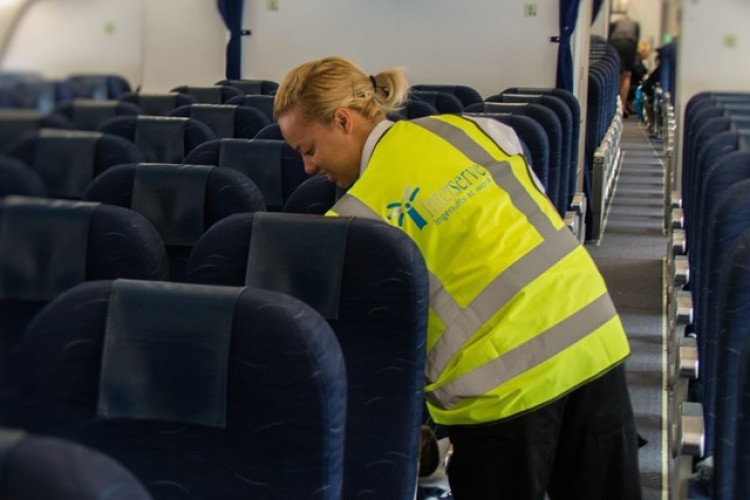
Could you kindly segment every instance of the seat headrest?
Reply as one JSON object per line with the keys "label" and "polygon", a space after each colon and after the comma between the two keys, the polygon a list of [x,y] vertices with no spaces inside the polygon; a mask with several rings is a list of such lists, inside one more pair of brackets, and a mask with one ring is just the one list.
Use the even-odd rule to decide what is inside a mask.
{"label": "seat headrest", "polygon": [[268,206],[282,206],[284,202],[282,186],[282,154],[285,143],[281,141],[256,139],[251,143],[241,140],[230,140],[221,142],[219,156],[219,166],[227,167],[242,172],[255,183],[263,195]]}
{"label": "seat headrest", "polygon": [[168,164],[150,163],[140,163],[136,167],[133,185],[131,209],[145,216],[157,229],[166,245],[192,246],[204,232],[204,213],[206,184],[208,176],[215,167],[204,165]]}
{"label": "seat headrest", "polygon": [[350,219],[318,217],[301,215],[259,212],[254,215],[245,284],[251,286],[288,294],[309,304],[327,319],[338,319],[344,259]]}
{"label": "seat headrest", "polygon": [[172,117],[138,116],[136,122],[134,142],[148,162],[156,162],[179,163],[185,158],[185,137],[188,118]]}
{"label": "seat headrest", "polygon": [[0,200],[0,277],[0,298],[8,300],[49,301],[65,290],[85,280],[89,229],[91,215],[99,204],[95,203],[13,196]]}
{"label": "seat headrest", "polygon": [[34,145],[34,155],[33,166],[44,180],[51,197],[79,199],[94,176],[97,144],[102,136],[100,132],[42,128]]}
{"label": "seat headrest", "polygon": [[235,130],[235,119],[237,112],[237,106],[232,105],[212,104],[199,104],[190,105],[190,117],[198,120],[209,126],[219,137],[233,137]]}
{"label": "seat headrest", "polygon": [[82,130],[95,130],[100,124],[109,119],[117,116],[117,107],[120,103],[119,101],[109,100],[98,100],[98,101],[83,99],[75,99],[71,108],[71,118],[78,128]]}
{"label": "seat headrest", "polygon": [[146,281],[117,280],[113,283],[110,297],[102,358],[97,414],[102,417],[125,418],[181,422],[221,428],[226,427],[228,360],[235,304],[243,288]]}

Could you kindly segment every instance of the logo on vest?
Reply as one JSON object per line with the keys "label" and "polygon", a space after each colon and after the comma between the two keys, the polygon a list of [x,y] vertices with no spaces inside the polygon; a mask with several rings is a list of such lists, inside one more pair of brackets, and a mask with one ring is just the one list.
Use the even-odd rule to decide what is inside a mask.
{"label": "logo on vest", "polygon": [[389,210],[387,219],[392,222],[394,218],[399,227],[403,227],[406,214],[415,223],[418,229],[423,229],[427,222],[413,204],[421,188],[417,187],[413,190],[408,186],[406,186],[403,194],[402,201],[390,203],[385,207]]}

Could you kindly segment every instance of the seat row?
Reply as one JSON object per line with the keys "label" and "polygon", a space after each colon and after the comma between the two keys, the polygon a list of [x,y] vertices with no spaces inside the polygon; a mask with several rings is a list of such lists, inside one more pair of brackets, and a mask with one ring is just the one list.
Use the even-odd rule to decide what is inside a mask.
{"label": "seat row", "polygon": [[[76,442],[105,453],[130,470],[154,497],[291,498],[351,498],[373,494],[386,498],[413,499],[416,485],[428,300],[427,272],[418,249],[405,234],[383,222],[292,214],[240,213],[212,225],[192,251],[185,283],[163,282],[164,251],[149,244],[149,224],[127,208],[6,196],[0,203],[0,247],[3,251],[0,268],[3,364],[0,373],[0,426]],[[6,335],[5,325],[26,325],[14,339]]]}
{"label": "seat row", "polygon": [[[674,438],[675,452],[686,451],[701,458],[700,467],[710,479],[706,487],[713,498],[742,498],[735,493],[743,488],[748,491],[747,443],[746,412],[741,410],[750,382],[744,367],[748,365],[746,342],[747,321],[750,317],[746,295],[750,287],[746,273],[750,232],[750,153],[746,137],[750,114],[750,94],[705,92],[691,98],[685,109],[681,198],[672,200],[674,204],[668,251],[669,276],[668,281],[669,326],[672,337],[672,400],[676,429]],[[680,431],[692,426],[698,440],[681,441]]]}

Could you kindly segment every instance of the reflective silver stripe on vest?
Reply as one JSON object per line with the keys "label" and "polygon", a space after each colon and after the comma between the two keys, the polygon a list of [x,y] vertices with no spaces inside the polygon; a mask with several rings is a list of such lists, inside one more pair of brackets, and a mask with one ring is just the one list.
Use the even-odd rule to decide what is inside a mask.
{"label": "reflective silver stripe on vest", "polygon": [[384,220],[382,216],[373,210],[359,199],[349,194],[345,194],[337,201],[330,210],[341,216],[349,216],[373,219],[380,220]]}
{"label": "reflective silver stripe on vest", "polygon": [[[560,238],[559,244],[541,244],[516,261],[484,288],[465,309],[455,312],[456,307],[449,304],[447,308],[443,309],[442,295],[446,295],[453,301],[447,293],[443,292],[432,305],[434,309],[446,326],[445,330],[428,354],[426,373],[429,383],[434,382],[453,357],[472,336],[519,292],[548,270],[550,266],[563,258],[578,246],[577,240],[570,238]],[[565,236],[569,235],[568,227],[562,227],[559,232],[568,232]]]}
{"label": "reflective silver stripe on vest", "polygon": [[597,299],[579,311],[534,338],[471,372],[467,375],[444,385],[437,389],[426,393],[426,397],[429,402],[443,409],[449,409],[466,397],[474,397],[488,392],[528,370],[530,366],[538,365],[582,339],[614,317],[616,312],[608,294],[604,293]]}

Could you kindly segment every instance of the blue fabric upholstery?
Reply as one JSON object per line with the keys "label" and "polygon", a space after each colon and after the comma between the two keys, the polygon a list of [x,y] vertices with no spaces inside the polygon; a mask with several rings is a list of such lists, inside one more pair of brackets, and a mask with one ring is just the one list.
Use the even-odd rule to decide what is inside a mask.
{"label": "blue fabric upholstery", "polygon": [[194,119],[176,117],[134,116],[120,116],[107,121],[100,126],[99,131],[105,133],[120,136],[135,144],[143,155],[144,161],[149,162],[182,163],[186,155],[201,143],[217,138],[215,133],[205,124]]}
{"label": "blue fabric upholstery", "polygon": [[[31,500],[151,500],[151,496],[137,479],[119,463],[102,453],[92,449],[72,442],[54,438],[23,434],[9,450],[4,459],[0,460],[0,498]],[[15,431],[0,428],[0,442],[3,436]]]}
{"label": "blue fabric upholstery", "polygon": [[[750,152],[735,152],[724,157],[711,168],[706,178],[697,219],[697,230],[703,243],[698,245],[696,239],[690,252],[696,257],[690,259],[694,261],[695,268],[699,270],[700,278],[690,284],[695,288],[693,295],[700,311],[698,321],[706,322],[701,317],[712,310],[703,307],[708,303],[706,297],[718,290],[718,276],[712,271],[710,280],[705,277],[708,270],[718,268],[724,260],[719,260],[726,251],[722,246],[728,245],[728,241],[722,241],[729,231],[735,235],[741,226],[748,224],[742,220],[738,221],[732,219],[722,220],[722,224],[728,224],[725,229],[716,226],[712,228],[709,223],[711,214],[731,187],[737,183],[750,178]],[[715,360],[714,343],[710,340],[717,330],[710,329],[706,331],[698,331],[697,345],[702,368],[700,379],[704,387],[703,394],[704,409],[710,411],[714,405],[714,387],[708,384],[715,373]],[[704,262],[703,257],[709,252],[705,249],[709,244],[713,244],[710,260]],[[710,228],[716,232],[711,236],[719,237],[720,241],[712,241],[708,239]],[[710,446],[714,441],[709,431],[707,442],[707,451],[710,452]],[[707,413],[708,420],[706,426],[707,431],[712,427],[711,414]],[[703,292],[698,297],[698,290]],[[709,318],[708,323],[714,323]]]}
{"label": "blue fabric upholstery", "polygon": [[[702,262],[705,276],[700,296],[702,308],[695,307],[696,313],[701,309],[701,314],[695,316],[696,331],[703,337],[703,356],[701,360],[701,384],[704,388],[703,403],[706,438],[706,455],[722,456],[721,460],[726,460],[725,451],[726,444],[720,441],[733,429],[727,429],[729,416],[733,413],[726,408],[731,404],[731,391],[735,383],[734,375],[736,368],[738,349],[732,347],[735,342],[728,338],[730,331],[723,328],[732,321],[735,311],[724,309],[728,300],[737,300],[727,297],[725,287],[733,278],[726,274],[727,270],[723,265],[729,258],[734,244],[741,240],[745,230],[750,229],[750,198],[746,195],[750,189],[750,179],[732,185],[721,198],[712,212]],[[732,328],[733,335],[744,334],[743,328]]]}
{"label": "blue fabric upholstery", "polygon": [[124,77],[114,74],[76,74],[68,77],[67,82],[71,84],[74,96],[77,98],[82,98],[99,100],[118,99],[131,91],[130,85]]}
{"label": "blue fabric upholstery", "polygon": [[75,125],[64,117],[56,114],[43,114],[36,111],[29,110],[9,109],[0,109],[0,153],[6,152],[13,143],[25,134],[37,131],[43,128],[70,129],[76,129]]}
{"label": "blue fabric upholstery", "polygon": [[[66,233],[64,226],[54,234],[64,240],[67,246],[77,244],[85,248],[84,277],[86,281],[124,277],[133,279],[156,280],[166,279],[168,275],[167,256],[161,239],[151,224],[139,214],[119,207],[99,205],[92,212],[85,241],[71,242],[71,234]],[[8,297],[0,302],[0,322],[3,326],[0,337],[0,379],[6,366],[2,361],[6,352],[16,344],[27,324],[47,302],[23,300],[19,297]],[[21,235],[9,234],[4,228],[0,228],[0,262],[9,261],[12,256],[5,253],[20,243]],[[47,200],[46,213],[51,223],[59,223],[58,211],[60,206],[70,205],[75,210],[86,210],[77,203],[59,200]],[[50,273],[49,262],[43,260],[37,264],[42,279]],[[51,252],[64,245],[54,241],[48,241],[43,245]],[[0,404],[0,421],[3,413],[12,410],[13,406]],[[27,199],[26,203],[38,205],[45,200]],[[10,199],[0,200],[0,213],[4,212],[4,206]],[[39,218],[45,216],[39,206]],[[27,233],[24,237],[33,238]],[[0,382],[0,393],[3,386]],[[15,203],[21,202],[16,198]]]}
{"label": "blue fabric upholstery", "polygon": [[[547,194],[559,213],[563,216],[567,208],[567,202],[563,202],[563,189],[562,189],[564,169],[563,154],[563,139],[562,124],[555,112],[540,104],[534,104],[495,102],[485,102],[467,107],[466,112],[505,113],[515,115],[526,116],[538,122],[545,130],[549,145],[549,154]],[[569,154],[566,149],[565,154]],[[567,179],[565,182],[567,188]]]}
{"label": "blue fabric upholstery", "polygon": [[305,173],[301,156],[284,141],[259,139],[218,139],[201,144],[186,157],[185,162],[189,164],[213,165],[235,169],[241,172],[251,179],[262,192],[269,211],[280,211],[293,192],[311,176]]}
{"label": "blue fabric upholstery", "polygon": [[588,93],[587,98],[585,140],[583,164],[584,182],[584,192],[587,200],[586,221],[586,238],[591,239],[593,227],[591,204],[593,197],[592,174],[594,153],[601,143],[604,136],[615,115],[619,91],[619,57],[616,50],[602,36],[591,36],[589,55]]}
{"label": "blue fabric upholstery", "polygon": [[243,92],[239,89],[230,85],[198,86],[183,85],[171,89],[171,92],[176,92],[186,94],[195,98],[196,103],[213,104],[224,104],[230,99],[234,97],[243,95]]}
{"label": "blue fabric upholstery", "polygon": [[[701,154],[701,163],[695,165],[696,171],[696,188],[691,190],[693,194],[689,206],[686,222],[686,235],[691,257],[689,263],[692,283],[690,288],[696,291],[701,290],[702,282],[701,266],[700,261],[702,257],[708,218],[716,203],[732,183],[742,180],[744,173],[744,168],[741,164],[743,160],[735,158],[739,151],[733,152],[726,150],[712,159]],[[732,155],[735,155],[734,159],[726,159]],[[730,167],[724,169],[725,165]]]}
{"label": "blue fabric upholstery", "polygon": [[116,116],[127,115],[135,115],[144,114],[143,110],[139,107],[132,103],[110,100],[76,99],[67,103],[60,105],[55,109],[55,113],[65,116],[68,119],[80,130],[85,130],[94,131],[105,121]]}
{"label": "blue fabric upholstery", "polygon": [[262,129],[256,134],[255,139],[261,139],[283,140],[285,139],[281,133],[278,123],[273,122]]}
{"label": "blue fabric upholstery", "polygon": [[[750,100],[747,105],[723,105],[700,110],[696,108],[694,113],[695,123],[685,130],[686,138],[685,147],[683,151],[682,190],[683,203],[686,208],[686,216],[688,220],[692,215],[692,205],[695,201],[696,183],[700,183],[700,168],[698,164],[701,149],[706,141],[710,140],[714,135],[731,129],[746,128],[750,125]],[[735,123],[739,121],[744,123]]]}
{"label": "blue fabric upholstery", "polygon": [[150,94],[131,93],[123,95],[120,99],[121,102],[133,104],[142,109],[144,114],[152,116],[167,116],[170,112],[178,107],[191,104],[198,102],[195,97],[183,93],[171,92],[172,93]]}
{"label": "blue fabric upholstery", "polygon": [[218,137],[225,138],[253,138],[256,133],[271,122],[266,115],[257,109],[242,106],[227,104],[202,104],[198,103],[180,107],[172,111],[169,116],[193,118],[209,126]]}
{"label": "blue fabric upholstery", "polygon": [[451,94],[445,92],[421,90],[412,90],[410,93],[410,98],[414,99],[418,99],[426,102],[435,108],[440,113],[446,113],[459,114],[464,110],[464,106],[458,98]]}
{"label": "blue fabric upholstery", "polygon": [[22,81],[6,89],[6,93],[9,107],[18,108],[25,108],[32,109],[44,114],[52,112],[56,106],[65,102],[71,101],[74,97],[73,89],[70,83],[64,81],[42,80],[40,81]]}
{"label": "blue fabric upholstery", "polygon": [[533,94],[550,95],[558,98],[565,102],[570,111],[572,119],[572,125],[571,142],[573,146],[571,149],[570,164],[573,168],[573,172],[568,189],[568,193],[575,193],[577,186],[577,175],[579,160],[579,153],[578,149],[580,134],[581,113],[579,102],[573,93],[563,89],[531,87],[513,87],[504,90],[502,93]]}
{"label": "blue fabric upholstery", "polygon": [[246,95],[274,95],[279,86],[277,82],[269,80],[257,79],[227,79],[216,82],[216,85],[229,85],[239,89]]}
{"label": "blue fabric upholstery", "polygon": [[424,100],[417,98],[410,98],[404,103],[403,107],[399,112],[399,116],[395,118],[400,119],[413,119],[427,116],[431,116],[439,114],[439,112],[436,107]]}
{"label": "blue fabric upholstery", "polygon": [[36,171],[24,162],[8,156],[0,155],[0,197],[11,195],[16,195],[38,197],[46,197],[48,194],[47,189],[42,179]]}
{"label": "blue fabric upholstery", "polygon": [[12,145],[7,154],[21,160],[33,168],[42,178],[51,197],[75,199],[80,199],[88,184],[98,175],[109,168],[122,163],[132,163],[142,161],[143,156],[134,144],[118,136],[86,131],[66,131],[43,129],[41,131],[23,136]]}
{"label": "blue fabric upholstery", "polygon": [[282,208],[282,212],[288,213],[309,214],[323,215],[332,207],[345,191],[337,187],[335,183],[329,181],[324,173],[313,176],[304,182],[293,192],[292,192]]}
{"label": "blue fabric upholstery", "polygon": [[[343,498],[366,497],[411,500],[414,496],[417,473],[417,452],[423,407],[422,398],[428,295],[428,282],[423,258],[414,243],[402,232],[382,222],[363,219],[329,218],[308,215],[272,214],[293,227],[297,224],[322,219],[349,226],[344,255],[338,319],[329,321],[340,342],[347,366],[349,391],[347,415]],[[253,214],[238,214],[218,223],[204,235],[194,249],[189,262],[188,279],[195,282],[226,285],[241,285],[247,268],[254,227]],[[279,279],[288,272],[288,268],[279,268]],[[295,281],[295,276],[286,275],[284,279]]]}
{"label": "blue fabric upholstery", "polygon": [[560,192],[560,208],[564,213],[568,207],[574,192],[570,190],[571,185],[575,186],[576,169],[571,161],[572,151],[579,143],[573,143],[573,116],[567,104],[558,97],[544,94],[522,94],[504,93],[497,96],[488,97],[486,102],[529,103],[540,104],[555,112],[560,121],[562,134],[561,149],[561,167],[559,188]]}
{"label": "blue fabric upholstery", "polygon": [[473,88],[468,86],[462,85],[430,84],[417,84],[411,86],[411,89],[415,91],[430,91],[447,93],[453,95],[461,102],[464,107],[468,106],[472,104],[481,103],[483,100],[480,94]]}
{"label": "blue fabric upholstery", "polygon": [[269,124],[274,121],[273,112],[274,98],[272,95],[258,94],[248,94],[246,95],[234,97],[228,100],[226,104],[236,105],[250,107],[258,110],[265,114],[269,120]]}
{"label": "blue fabric upholstery", "polygon": [[746,481],[741,476],[747,476],[748,469],[742,469],[736,457],[748,454],[748,438],[737,432],[739,423],[748,416],[742,412],[743,400],[747,398],[746,366],[747,360],[742,358],[748,354],[742,347],[748,340],[750,317],[750,231],[744,231],[736,240],[722,265],[722,275],[719,295],[717,303],[717,328],[719,364],[716,391],[716,413],[714,447],[714,457],[713,498],[718,500],[739,499],[734,490],[738,481]]}
{"label": "blue fabric upholstery", "polygon": [[[746,444],[750,442],[750,343],[746,338],[741,347],[740,362],[738,370],[738,413],[736,425],[736,443],[742,444],[735,447],[735,453],[734,457],[735,465],[734,485],[735,489],[735,498],[741,499],[750,497],[750,462],[750,450]],[[748,269],[746,264],[742,271]],[[748,290],[746,285],[743,291]],[[745,257],[748,251],[745,250]]]}
{"label": "blue fabric upholstery", "polygon": [[[289,296],[250,288],[240,291],[233,313],[227,380],[226,428],[219,428],[154,420],[101,418],[97,413],[101,361],[112,283],[103,281],[78,285],[49,305],[30,325],[11,365],[11,382],[20,412],[13,424],[32,432],[67,439],[101,450],[128,468],[157,499],[211,498],[303,498],[340,499],[346,400],[346,373],[341,350],[330,328],[314,310]],[[200,315],[202,311],[186,308],[183,316]],[[151,352],[155,357],[168,353]],[[188,395],[192,388],[182,386]]]}
{"label": "blue fabric upholstery", "polygon": [[494,119],[511,127],[516,133],[521,140],[525,148],[525,153],[532,170],[546,190],[549,190],[549,158],[550,152],[548,135],[542,126],[535,120],[527,116],[520,115],[516,115],[509,113],[477,113],[469,112],[464,115],[471,116],[482,116]]}
{"label": "blue fabric upholstery", "polygon": [[[181,200],[181,203],[188,203],[185,213],[199,213],[202,217],[202,225],[196,230],[201,234],[218,221],[232,214],[243,212],[265,211],[265,205],[262,195],[254,183],[242,174],[234,170],[221,167],[211,168],[205,179],[202,197],[189,200]],[[95,201],[126,208],[135,208],[133,204],[136,176],[139,164],[124,164],[112,168],[95,179],[83,195],[84,200]],[[179,199],[185,177],[190,177],[190,166],[178,164],[147,164],[140,164],[140,168],[151,168],[163,173],[163,184],[156,189],[144,194],[153,205],[154,210],[173,210]],[[192,244],[171,244],[165,239],[170,271],[169,276],[170,281],[182,281]],[[184,221],[191,227],[196,221],[191,217]],[[155,220],[156,227],[159,228],[159,221]]]}

